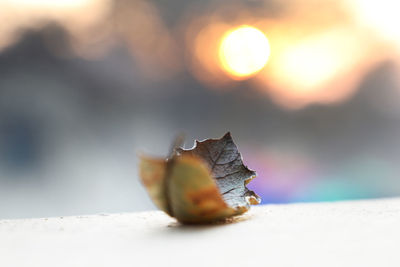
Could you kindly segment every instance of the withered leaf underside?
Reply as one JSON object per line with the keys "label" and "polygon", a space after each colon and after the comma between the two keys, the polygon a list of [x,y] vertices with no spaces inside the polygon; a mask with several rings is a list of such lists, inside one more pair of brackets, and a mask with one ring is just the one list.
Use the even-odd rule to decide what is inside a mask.
{"label": "withered leaf underside", "polygon": [[251,204],[259,204],[261,200],[259,196],[245,186],[256,176],[256,172],[249,169],[243,163],[241,155],[229,132],[220,139],[208,139],[204,141],[196,141],[195,146],[191,149],[187,150],[180,148],[176,151],[182,155],[194,155],[204,160],[210,169],[212,176],[215,180],[223,198],[228,205],[233,208],[245,207],[247,210]]}
{"label": "withered leaf underside", "polygon": [[140,177],[150,196],[158,208],[183,223],[207,223],[241,214],[247,211],[251,204],[259,204],[260,198],[253,192],[245,187],[256,175],[255,171],[250,170],[243,164],[241,155],[233,141],[231,136],[228,132],[220,139],[209,139],[201,142],[197,141],[194,148],[187,150],[174,146],[173,152],[169,158],[165,159],[142,156],[140,162]]}

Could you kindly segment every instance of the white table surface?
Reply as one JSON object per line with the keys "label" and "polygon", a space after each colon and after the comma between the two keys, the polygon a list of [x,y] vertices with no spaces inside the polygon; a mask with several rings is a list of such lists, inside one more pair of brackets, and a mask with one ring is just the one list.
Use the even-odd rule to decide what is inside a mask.
{"label": "white table surface", "polygon": [[400,267],[400,198],[387,199],[324,203],[277,205],[269,205],[253,207],[250,212],[239,220],[230,224],[206,226],[182,226],[159,211],[135,213],[13,220],[0,220],[0,267],[37,266],[45,267],[74,266],[255,266],[352,266],[365,266]]}

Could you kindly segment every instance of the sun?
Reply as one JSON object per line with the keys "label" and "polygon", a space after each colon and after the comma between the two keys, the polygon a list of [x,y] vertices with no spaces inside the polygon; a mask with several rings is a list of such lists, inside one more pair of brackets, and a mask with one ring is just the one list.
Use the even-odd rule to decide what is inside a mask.
{"label": "sun", "polygon": [[269,42],[265,34],[258,29],[254,27],[246,25],[241,26],[230,30],[225,33],[221,40],[218,53],[220,62],[223,70],[230,75],[233,79],[240,80],[245,79],[259,72],[267,63],[270,53],[270,47]]}

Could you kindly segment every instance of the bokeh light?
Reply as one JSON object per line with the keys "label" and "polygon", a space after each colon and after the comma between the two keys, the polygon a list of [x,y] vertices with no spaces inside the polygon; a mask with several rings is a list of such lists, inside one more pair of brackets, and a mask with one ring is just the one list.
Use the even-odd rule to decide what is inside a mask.
{"label": "bokeh light", "polygon": [[[0,0],[0,16],[4,22],[0,26],[0,51],[13,44],[19,40],[24,31],[29,30],[39,29],[45,26],[50,22],[62,26],[71,37],[69,40],[73,50],[79,54],[88,56],[96,54],[101,49],[99,45],[93,45],[101,43],[102,49],[107,42],[104,41],[107,34],[105,34],[109,27],[106,22],[111,10],[111,0],[76,0],[70,1],[64,0],[60,1],[40,0]],[[59,49],[49,42],[48,46],[52,46],[53,52]]]}
{"label": "bokeh light", "polygon": [[373,30],[375,33],[386,41],[393,41],[400,42],[400,29],[398,25],[400,24],[400,18],[398,14],[398,11],[400,7],[400,3],[398,1],[384,0],[379,1],[367,0],[355,0],[353,1],[349,1],[348,4],[353,11],[357,22],[368,27]]}
{"label": "bokeh light", "polygon": [[24,8],[35,7],[46,8],[60,8],[77,7],[84,6],[94,1],[90,0],[60,0],[56,1],[48,0],[11,0],[13,1],[7,0],[3,0],[0,2],[7,3],[12,3],[13,5],[24,6]]}
{"label": "bokeh light", "polygon": [[223,70],[220,63],[218,54],[221,38],[231,27],[229,25],[216,21],[209,20],[209,18],[199,18],[196,20],[191,20],[185,24],[187,25],[184,30],[187,50],[186,55],[186,60],[190,70],[195,78],[212,89],[223,89],[231,80]]}
{"label": "bokeh light", "polygon": [[251,26],[244,25],[227,32],[223,37],[219,49],[219,56],[223,69],[235,79],[243,79],[260,71],[267,63],[270,52],[270,46],[267,38],[261,31],[256,28]]}
{"label": "bokeh light", "polygon": [[260,89],[266,91],[277,104],[289,109],[294,109],[303,107],[312,103],[333,103],[343,101],[352,95],[357,88],[358,83],[376,57],[372,56],[367,56],[372,49],[372,43],[366,43],[362,34],[356,34],[351,30],[343,28],[334,28],[324,32],[315,34],[289,38],[280,32],[271,35],[271,44],[273,51],[268,65],[257,77],[260,82]]}

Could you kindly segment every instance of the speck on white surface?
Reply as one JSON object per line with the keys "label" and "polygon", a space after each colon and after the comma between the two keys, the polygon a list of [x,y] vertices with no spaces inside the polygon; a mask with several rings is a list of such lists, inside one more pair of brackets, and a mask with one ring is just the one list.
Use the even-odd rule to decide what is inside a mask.
{"label": "speck on white surface", "polygon": [[340,202],[278,205],[269,205],[253,207],[249,213],[238,220],[229,224],[202,226],[182,226],[160,211],[120,214],[12,220],[0,220],[0,266],[10,267],[29,266],[53,267],[70,266],[123,266],[292,266],[375,266],[400,267],[400,198],[388,199]]}

